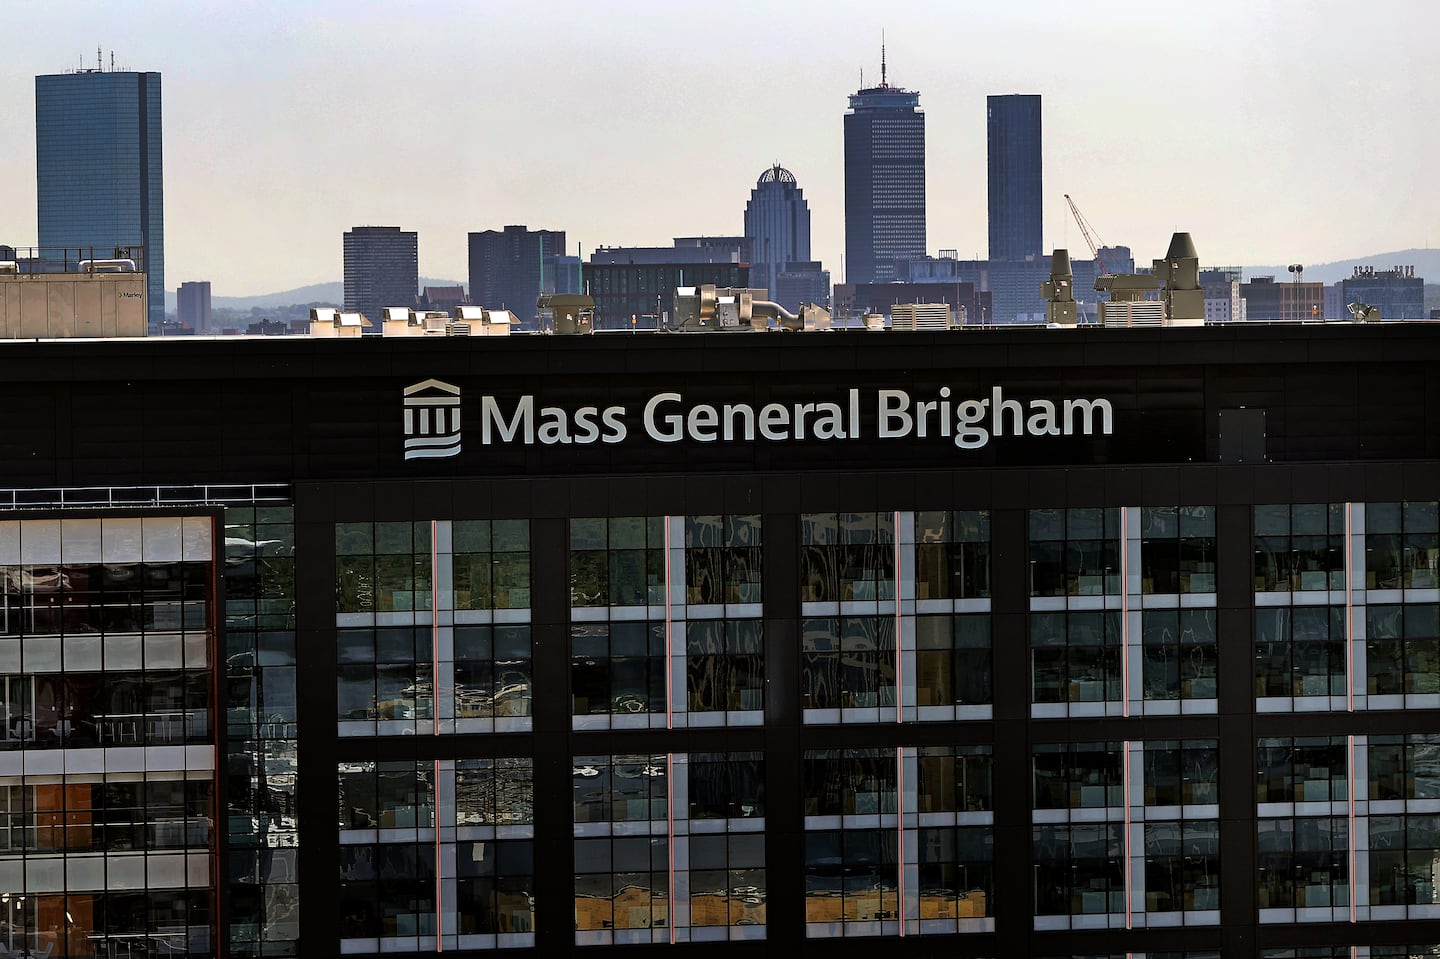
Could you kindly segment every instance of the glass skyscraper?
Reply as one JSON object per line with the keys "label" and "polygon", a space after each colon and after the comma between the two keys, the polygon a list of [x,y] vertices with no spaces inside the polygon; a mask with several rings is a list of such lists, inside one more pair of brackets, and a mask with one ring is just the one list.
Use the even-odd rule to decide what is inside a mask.
{"label": "glass skyscraper", "polygon": [[1024,260],[1026,256],[1040,256],[1043,252],[1042,226],[1043,222],[1041,100],[1040,95],[1003,95],[987,97],[989,253],[990,260]]}
{"label": "glass skyscraper", "polygon": [[384,307],[414,307],[418,293],[418,233],[389,226],[356,226],[343,235],[344,289],[344,308],[348,311],[360,312],[376,324],[382,320]]}
{"label": "glass skyscraper", "polygon": [[775,300],[779,274],[791,263],[801,264],[810,261],[810,211],[793,174],[776,163],[761,174],[747,204],[744,217],[745,235],[752,243],[752,283],[763,284]]}
{"label": "glass skyscraper", "polygon": [[849,96],[850,111],[844,117],[846,258],[845,280],[852,283],[889,282],[895,278],[895,260],[924,256],[926,243],[925,118],[919,107],[919,93],[887,84],[883,69],[881,85],[860,90]]}
{"label": "glass skyscraper", "polygon": [[38,240],[41,257],[59,259],[107,258],[128,247],[130,257],[144,249],[136,264],[147,273],[149,323],[158,324],[164,321],[164,220],[161,105],[161,78],[158,72],[103,71],[96,69],[36,77],[36,136]]}

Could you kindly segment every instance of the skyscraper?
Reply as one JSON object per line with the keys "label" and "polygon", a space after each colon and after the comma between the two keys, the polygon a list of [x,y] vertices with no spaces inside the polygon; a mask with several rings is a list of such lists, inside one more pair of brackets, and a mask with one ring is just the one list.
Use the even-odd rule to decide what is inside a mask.
{"label": "skyscraper", "polygon": [[776,163],[761,174],[746,206],[744,217],[744,233],[751,245],[751,282],[769,289],[772,299],[776,296],[778,274],[790,263],[800,264],[810,261],[810,211],[793,174]]}
{"label": "skyscraper", "polygon": [[384,307],[414,307],[418,293],[418,234],[413,231],[402,231],[399,227],[377,226],[361,226],[344,233],[344,307],[346,311],[360,312],[378,326]]}
{"label": "skyscraper", "polygon": [[130,257],[146,272],[149,321],[153,326],[163,323],[165,312],[163,171],[162,163],[161,74],[154,72],[107,71],[98,68],[36,77],[36,133],[38,241],[42,257],[67,259]]}
{"label": "skyscraper", "polygon": [[529,230],[523,225],[511,225],[500,229],[468,234],[468,263],[470,298],[472,303],[490,309],[505,309],[515,314],[526,325],[536,317],[539,294],[556,292],[557,257],[564,254],[566,239],[565,231]]}
{"label": "skyscraper", "polygon": [[1019,260],[1043,254],[1043,220],[1041,99],[1040,95],[1005,95],[987,97],[989,254],[989,260]]}
{"label": "skyscraper", "polygon": [[181,284],[177,290],[177,320],[182,327],[187,327],[199,333],[206,334],[213,332],[212,325],[211,285],[210,281],[189,281]]}
{"label": "skyscraper", "polygon": [[888,282],[894,278],[896,259],[924,256],[926,245],[925,125],[918,92],[888,85],[883,49],[881,85],[862,89],[849,96],[849,111],[844,117],[846,254],[845,279],[851,283]]}

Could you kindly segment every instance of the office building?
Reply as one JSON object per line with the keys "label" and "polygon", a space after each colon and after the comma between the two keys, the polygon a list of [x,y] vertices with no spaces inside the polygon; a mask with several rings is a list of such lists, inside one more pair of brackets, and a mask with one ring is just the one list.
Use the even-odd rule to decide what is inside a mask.
{"label": "office building", "polygon": [[3,342],[10,423],[0,464],[0,703],[0,899],[6,955],[65,957],[420,955],[698,956],[741,947],[756,956],[961,956],[1408,959],[1440,949],[1435,882],[1440,698],[1440,469],[1430,403],[1440,385],[1440,328],[1426,323],[1191,328],[465,337]]}
{"label": "office building", "polygon": [[35,77],[38,256],[75,267],[80,259],[131,259],[146,276],[149,326],[160,327],[165,319],[164,197],[161,77],[160,73],[104,70],[97,68]]}
{"label": "office building", "polygon": [[378,325],[385,307],[414,307],[417,301],[419,284],[418,257],[418,234],[413,231],[402,231],[400,227],[382,226],[357,226],[344,234],[344,309],[348,312],[359,312]]}
{"label": "office building", "polygon": [[761,174],[746,206],[744,217],[744,233],[751,250],[751,281],[769,291],[777,302],[778,275],[794,264],[811,263],[810,224],[810,211],[794,175],[777,163]]}
{"label": "office building", "polygon": [[541,294],[558,292],[556,258],[565,255],[566,231],[530,230],[522,225],[511,225],[499,230],[470,233],[468,237],[469,292],[472,304],[489,309],[504,309],[514,313],[524,327],[533,327],[537,314],[537,302]]}
{"label": "office building", "polygon": [[[1045,323],[1045,302],[1040,293],[1040,284],[1049,279],[1050,257],[1032,257],[1020,260],[961,260],[951,255],[936,258],[923,257],[897,263],[899,279],[912,283],[955,281],[973,283],[977,290],[986,292],[990,298],[980,304],[981,314],[970,314],[969,323],[989,325],[1023,325]],[[1134,260],[1129,246],[1100,247],[1103,264],[1092,259],[1071,259],[1078,320],[1083,323],[1097,322],[1098,303],[1108,300],[1109,294],[1095,291],[1095,282],[1102,272],[1117,273],[1134,272]]]}
{"label": "office building", "polygon": [[1386,270],[1356,266],[1352,276],[1341,280],[1339,294],[1340,306],[1344,311],[1336,316],[1349,317],[1348,305],[1354,303],[1360,303],[1379,308],[1382,320],[1422,319],[1426,317],[1423,277],[1416,276],[1414,266],[1401,266]]}
{"label": "office building", "polygon": [[433,311],[452,311],[456,306],[469,305],[469,299],[463,286],[459,285],[449,286],[427,286],[422,289],[419,299],[420,308]]}
{"label": "office building", "polygon": [[843,281],[851,283],[888,282],[896,278],[896,260],[924,256],[926,249],[926,186],[925,117],[919,106],[919,93],[888,84],[884,55],[880,85],[862,89],[849,96],[849,109],[844,118],[845,206],[845,259]]}
{"label": "office building", "polygon": [[752,244],[747,236],[692,236],[674,238],[671,246],[647,247],[615,247],[599,246],[591,254],[589,263],[614,265],[621,264],[645,265],[698,263],[717,264],[727,263],[749,265],[752,261]]}
{"label": "office building", "polygon": [[777,273],[774,287],[770,289],[770,298],[790,312],[798,312],[802,304],[810,303],[829,308],[831,293],[831,276],[829,271],[823,269],[819,261],[791,262]]}
{"label": "office building", "polygon": [[176,318],[180,326],[205,334],[216,332],[212,327],[211,308],[211,283],[207,281],[188,281],[180,284],[177,290],[176,302],[177,306]]}
{"label": "office building", "polygon": [[[750,268],[748,264],[729,259],[694,261],[679,260],[671,262],[658,258],[641,257],[633,263],[621,248],[597,249],[590,262],[583,265],[583,292],[594,298],[594,321],[596,330],[644,329],[651,330],[666,328],[672,311],[675,291],[678,287],[712,284],[718,287],[745,288],[749,286]],[[666,248],[642,248],[662,251]]]}
{"label": "office building", "polygon": [[1240,267],[1224,267],[1214,269],[1200,270],[1199,281],[1204,294],[1205,321],[1209,323],[1243,321],[1246,316],[1244,308],[1245,301],[1240,295],[1241,271]]}
{"label": "office building", "polygon": [[1032,257],[1043,257],[1047,252],[1043,246],[1043,206],[1041,97],[1037,95],[1005,95],[987,97],[989,259],[1017,261]]}
{"label": "office building", "polygon": [[1255,276],[1240,284],[1240,294],[1244,303],[1245,318],[1249,321],[1290,322],[1318,320],[1324,319],[1324,284],[1319,282],[1296,281],[1276,282],[1275,276]]}

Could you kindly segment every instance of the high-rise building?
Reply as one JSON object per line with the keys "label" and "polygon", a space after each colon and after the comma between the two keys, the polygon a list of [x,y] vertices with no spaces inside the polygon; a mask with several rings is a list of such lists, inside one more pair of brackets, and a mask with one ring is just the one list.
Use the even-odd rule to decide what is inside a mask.
{"label": "high-rise building", "polygon": [[1043,220],[1041,99],[1040,95],[1004,95],[987,97],[989,260],[1021,260],[1044,255],[1042,231]]}
{"label": "high-rise building", "polygon": [[211,294],[211,283],[207,281],[188,281],[182,283],[177,290],[177,320],[181,326],[192,329],[199,333],[212,333]]}
{"label": "high-rise building", "polygon": [[361,226],[344,233],[344,310],[351,312],[359,312],[378,325],[385,307],[414,307],[418,293],[418,234],[413,231],[402,231],[400,227],[382,226]]}
{"label": "high-rise building", "polygon": [[36,136],[38,240],[41,257],[66,260],[120,257],[132,259],[147,275],[149,323],[155,327],[164,323],[164,221],[161,105],[161,74],[97,69],[36,76]]}
{"label": "high-rise building", "polygon": [[500,230],[491,230],[468,234],[468,278],[471,303],[490,309],[504,309],[513,313],[525,324],[532,322],[537,315],[537,302],[540,294],[556,292],[557,258],[565,253],[566,231],[530,230],[523,225],[509,225]]}
{"label": "high-rise building", "polygon": [[926,246],[925,118],[919,107],[919,93],[888,84],[883,53],[881,85],[862,89],[849,96],[849,111],[844,117],[846,258],[844,280],[851,283],[888,282],[895,278],[895,260],[923,256]]}
{"label": "high-rise building", "polygon": [[766,288],[774,299],[778,284],[778,277],[788,264],[808,263],[811,259],[810,228],[811,220],[808,206],[793,174],[776,163],[761,174],[746,206],[744,217],[744,232],[751,245],[751,282]]}
{"label": "high-rise building", "polygon": [[1351,277],[1345,278],[1339,284],[1339,308],[1334,315],[1326,318],[1344,318],[1350,316],[1348,308],[1351,303],[1362,303],[1379,309],[1382,320],[1422,319],[1426,316],[1424,298],[1424,279],[1416,275],[1414,266],[1398,266],[1388,270],[1365,266],[1356,266]]}
{"label": "high-rise building", "polygon": [[1289,322],[1324,319],[1324,283],[1306,281],[1277,282],[1273,275],[1253,276],[1240,285],[1240,294],[1244,302],[1245,319],[1249,321],[1282,321]]}

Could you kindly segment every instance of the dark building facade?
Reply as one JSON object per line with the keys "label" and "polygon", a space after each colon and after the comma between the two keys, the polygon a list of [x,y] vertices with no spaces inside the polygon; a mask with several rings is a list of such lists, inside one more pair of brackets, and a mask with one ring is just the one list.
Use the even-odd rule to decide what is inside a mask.
{"label": "dark building facade", "polygon": [[1244,303],[1246,321],[1294,322],[1325,319],[1324,300],[1324,284],[1317,282],[1277,282],[1274,276],[1255,276],[1240,284],[1240,295]]}
{"label": "dark building facade", "polygon": [[415,307],[418,295],[418,233],[389,226],[356,226],[343,235],[343,250],[344,310],[352,312],[360,312],[378,326],[386,307]]}
{"label": "dark building facade", "polygon": [[565,256],[566,231],[530,230],[523,226],[510,225],[505,228],[469,234],[469,290],[471,303],[490,309],[504,309],[513,313],[526,325],[533,324],[537,314],[537,302],[540,294],[557,292],[557,257]]}
{"label": "dark building facade", "polygon": [[1341,308],[1347,311],[1339,316],[1349,316],[1347,306],[1356,302],[1379,308],[1382,320],[1424,319],[1426,315],[1423,278],[1415,275],[1414,267],[1397,267],[1387,270],[1376,270],[1372,267],[1356,267],[1352,276],[1340,281]]}
{"label": "dark building facade", "polygon": [[849,95],[849,110],[844,117],[846,259],[844,281],[853,283],[888,282],[895,278],[895,261],[926,254],[926,192],[925,117],[919,106],[919,93],[887,84],[882,70],[882,84]]}
{"label": "dark building facade", "polygon": [[1043,195],[1041,97],[1037,95],[987,96],[989,260],[1022,260],[1043,255]]}
{"label": "dark building facade", "polygon": [[679,287],[712,284],[718,287],[746,288],[750,281],[750,266],[746,263],[718,259],[700,262],[632,262],[610,251],[596,251],[596,257],[614,262],[586,262],[581,269],[584,292],[595,299],[595,326],[596,330],[660,329],[672,311],[675,290]]}
{"label": "dark building facade", "polygon": [[74,263],[77,259],[131,257],[146,274],[150,326],[159,328],[165,321],[164,193],[161,74],[96,69],[35,77],[38,257]]}
{"label": "dark building facade", "polygon": [[1417,324],[1170,329],[311,340],[9,342],[0,396],[16,414],[0,440],[0,670],[5,691],[0,756],[0,884],[6,953],[34,956],[706,955],[742,946],[756,956],[869,956],[1408,957],[1433,955],[1439,943],[1440,781],[1440,328]]}

